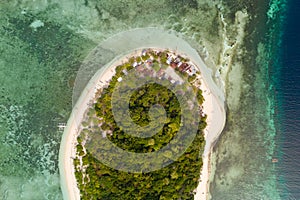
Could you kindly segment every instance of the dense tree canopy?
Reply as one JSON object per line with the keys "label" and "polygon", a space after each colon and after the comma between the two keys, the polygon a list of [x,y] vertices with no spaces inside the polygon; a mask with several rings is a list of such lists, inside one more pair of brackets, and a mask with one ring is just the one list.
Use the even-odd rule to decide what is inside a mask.
{"label": "dense tree canopy", "polygon": [[[200,170],[202,166],[202,154],[205,142],[203,134],[203,130],[206,126],[206,117],[202,117],[198,126],[198,131],[193,142],[181,157],[170,165],[159,170],[146,173],[131,173],[120,171],[107,167],[96,159],[88,150],[86,155],[81,144],[83,136],[79,135],[77,149],[77,155],[82,157],[82,166],[87,166],[86,171],[79,167],[80,163],[78,158],[74,159],[76,170],[75,174],[81,194],[81,199],[128,200],[142,199],[149,200],[193,199],[194,194],[193,191],[197,186],[200,175]],[[116,86],[118,77],[124,76],[124,69],[132,69],[132,63],[136,61],[144,60],[149,58],[148,54],[144,56],[136,58],[130,58],[128,63],[117,67],[115,76],[112,79],[108,87],[104,88],[94,108],[97,116],[100,120],[102,131],[111,131],[107,138],[111,141],[124,150],[141,153],[157,151],[170,142],[179,129],[181,121],[181,111],[179,103],[176,97],[172,91],[158,84],[146,84],[134,92],[131,97],[129,104],[130,116],[135,123],[143,127],[150,123],[149,111],[153,105],[159,104],[165,109],[166,115],[166,121],[161,131],[148,138],[140,138],[127,134],[119,128],[114,120],[111,103],[112,92]],[[166,60],[166,51],[159,56],[155,55],[152,57],[157,58],[155,67],[157,71]],[[201,91],[195,87],[198,102],[202,104],[203,100]],[[195,76],[191,76],[187,81],[191,82],[195,80]]]}

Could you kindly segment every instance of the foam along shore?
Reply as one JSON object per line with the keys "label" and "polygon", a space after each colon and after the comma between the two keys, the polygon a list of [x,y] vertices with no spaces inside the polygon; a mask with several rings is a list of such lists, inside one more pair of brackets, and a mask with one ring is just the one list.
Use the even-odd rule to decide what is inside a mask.
{"label": "foam along shore", "polygon": [[[138,49],[144,49],[148,48],[157,49],[176,49],[176,53],[190,59],[200,70],[202,77],[202,83],[201,87],[205,101],[203,106],[205,112],[208,116],[207,120],[208,125],[205,131],[205,135],[206,143],[203,155],[203,167],[201,171],[201,179],[197,188],[195,198],[197,200],[202,200],[206,199],[208,192],[208,181],[210,164],[209,163],[209,154],[213,144],[220,134],[225,124],[224,94],[216,85],[212,78],[212,72],[206,66],[195,49],[182,39],[174,35],[159,29],[153,28],[148,28],[144,29],[137,29],[124,32],[110,38],[94,49],[93,53],[99,49],[115,52],[118,55],[120,55],[97,71],[84,88],[73,109],[62,137],[59,156],[59,167],[61,179],[61,187],[64,199],[76,200],[80,198],[80,193],[78,187],[77,189],[73,159],[76,154],[76,144],[81,122],[88,108],[90,103],[94,98],[98,87],[101,87],[101,84],[106,84],[113,75],[113,66],[119,65],[123,58],[125,59],[134,55],[127,52],[134,52]],[[85,76],[82,80],[80,77],[76,81],[84,80]],[[140,41],[140,44],[133,41]],[[95,53],[90,54],[95,56]]]}

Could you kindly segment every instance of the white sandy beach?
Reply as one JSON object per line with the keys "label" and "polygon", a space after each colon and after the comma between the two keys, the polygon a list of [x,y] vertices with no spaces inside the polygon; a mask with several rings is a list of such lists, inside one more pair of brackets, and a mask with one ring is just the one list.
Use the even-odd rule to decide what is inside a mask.
{"label": "white sandy beach", "polygon": [[206,143],[203,155],[203,166],[200,177],[200,182],[196,190],[195,200],[203,200],[208,199],[209,184],[210,168],[210,157],[212,148],[215,141],[221,133],[225,124],[225,113],[224,106],[220,104],[212,91],[207,87],[206,83],[202,79],[201,90],[203,91],[203,95],[205,99],[203,106],[204,113],[208,114],[207,115],[207,126],[205,130],[204,129]]}
{"label": "white sandy beach", "polygon": [[79,99],[73,109],[63,134],[60,150],[59,160],[60,162],[59,169],[60,167],[61,185],[64,199],[75,200],[80,200],[80,193],[76,183],[75,173],[75,168],[73,162],[73,158],[75,158],[76,154],[77,137],[80,132],[81,127],[81,123],[84,119],[85,113],[88,109],[90,105],[90,102],[95,100],[95,95],[98,90],[109,82],[111,78],[114,74],[115,67],[122,64],[123,60],[127,61],[126,57],[130,57],[136,54],[131,54],[121,59],[116,59],[102,68],[95,74],[86,87],[82,93]]}
{"label": "white sandy beach", "polygon": [[[208,125],[205,131],[205,135],[206,143],[203,156],[203,167],[201,173],[200,182],[196,190],[195,200],[207,200],[209,173],[210,166],[209,161],[209,157],[212,145],[224,128],[225,122],[224,95],[214,82],[212,78],[211,70],[207,68],[196,51],[183,40],[161,30],[150,29],[145,31],[143,29],[134,31],[138,32],[136,36],[128,30],[127,35],[123,33],[124,41],[131,42],[128,38],[132,37],[137,40],[143,40],[137,37],[151,39],[152,36],[154,43],[148,42],[143,48],[162,49],[176,49],[176,53],[188,58],[198,67],[202,76],[202,83],[201,87],[205,101],[203,107],[204,107],[204,111],[208,116],[207,121]],[[76,152],[75,148],[77,135],[80,128],[80,124],[91,100],[93,100],[98,87],[103,83],[111,78],[113,66],[117,66],[121,62],[120,58],[130,57],[134,54],[123,55],[125,54],[119,54],[122,55],[103,67],[94,75],[85,88],[75,106],[69,119],[62,138],[59,157],[59,165],[61,180],[61,186],[64,199],[77,200],[81,198],[76,183],[73,161]],[[112,40],[109,47],[118,49],[119,51],[128,52],[128,50],[117,48],[117,44],[118,40]],[[136,49],[141,49],[140,45],[139,48],[130,49],[132,53]],[[105,41],[103,46],[107,46],[107,42]],[[118,34],[119,40],[123,38]],[[160,38],[154,36],[158,34]],[[113,45],[114,41],[116,46]],[[124,47],[126,44],[122,44]]]}

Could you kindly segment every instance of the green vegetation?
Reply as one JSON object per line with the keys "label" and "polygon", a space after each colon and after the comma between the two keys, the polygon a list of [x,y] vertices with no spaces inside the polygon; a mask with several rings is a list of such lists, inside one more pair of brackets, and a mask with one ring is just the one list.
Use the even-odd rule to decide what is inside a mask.
{"label": "green vegetation", "polygon": [[128,135],[121,130],[111,116],[113,115],[110,106],[109,107],[111,97],[108,92],[99,98],[95,108],[99,117],[104,119],[104,122],[101,127],[104,130],[113,130],[113,135],[107,137],[114,143],[119,145],[119,147],[126,150],[140,153],[144,152],[151,152],[159,149],[170,142],[170,141],[179,129],[180,121],[181,117],[180,112],[180,106],[178,101],[175,95],[169,90],[160,85],[156,84],[146,84],[141,88],[134,93],[131,98],[129,107],[132,120],[137,124],[143,127],[149,124],[149,118],[148,114],[150,107],[158,103],[162,105],[165,109],[167,114],[167,121],[164,126],[163,129],[152,137],[148,138],[139,138]]}
{"label": "green vegetation", "polygon": [[[141,199],[150,200],[193,199],[194,194],[193,191],[197,186],[202,164],[201,156],[205,144],[203,130],[206,126],[206,117],[200,119],[198,126],[198,130],[195,139],[182,156],[177,160],[168,166],[156,171],[145,173],[131,173],[116,170],[106,166],[97,160],[88,150],[85,156],[82,144],[77,145],[77,155],[82,156],[83,166],[87,166],[85,173],[79,169],[79,159],[74,159],[76,170],[75,174],[81,194],[81,199],[91,199],[130,200]],[[162,130],[153,136],[148,138],[138,138],[127,134],[119,128],[114,120],[111,104],[112,93],[116,86],[118,77],[124,76],[123,70],[129,70],[133,68],[129,63],[117,67],[115,76],[112,79],[108,87],[104,88],[95,106],[96,113],[97,117],[101,119],[101,130],[112,131],[112,134],[108,134],[107,138],[119,147],[127,151],[141,153],[157,151],[169,143],[179,130],[181,122],[181,110],[179,102],[172,91],[156,83],[146,84],[141,87],[132,94],[129,103],[130,116],[135,123],[143,127],[150,123],[149,116],[149,110],[153,105],[158,104],[164,107],[166,114],[166,119]],[[194,87],[199,103],[203,103],[202,91]],[[82,138],[80,135],[77,142],[82,143]],[[193,76],[188,82],[195,80]],[[161,64],[155,60],[154,64]],[[135,61],[131,58],[130,63]],[[137,56],[136,60],[141,58]]]}
{"label": "green vegetation", "polygon": [[151,56],[147,54],[141,57],[143,61],[147,61],[150,57]]}
{"label": "green vegetation", "polygon": [[156,72],[159,71],[160,67],[161,68],[159,64],[156,62],[155,62],[152,67]]}
{"label": "green vegetation", "polygon": [[188,81],[191,83],[192,82],[196,79],[196,74],[193,75],[188,77]]}

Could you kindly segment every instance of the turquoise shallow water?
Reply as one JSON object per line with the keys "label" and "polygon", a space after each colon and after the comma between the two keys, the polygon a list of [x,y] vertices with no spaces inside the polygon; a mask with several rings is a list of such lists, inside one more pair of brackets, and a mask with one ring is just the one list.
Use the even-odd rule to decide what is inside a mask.
{"label": "turquoise shallow water", "polygon": [[[243,9],[253,16],[251,22],[247,27],[247,37],[243,46],[244,51],[234,58],[233,63],[242,63],[243,75],[241,81],[242,90],[238,105],[228,103],[228,123],[222,137],[215,148],[216,172],[211,187],[212,198],[217,200],[230,199],[297,199],[299,169],[293,158],[298,156],[297,144],[288,142],[290,137],[295,138],[299,128],[292,119],[298,120],[297,107],[289,107],[284,105],[298,105],[298,96],[294,96],[289,100],[290,93],[280,93],[281,86],[286,80],[288,85],[297,85],[296,79],[292,81],[287,77],[278,82],[278,77],[282,75],[290,76],[291,68],[297,68],[297,63],[291,64],[289,68],[280,71],[278,63],[283,62],[275,59],[280,52],[273,51],[284,45],[278,42],[282,35],[282,23],[285,18],[284,1],[255,1],[227,1],[221,6],[215,2],[203,0],[175,1],[117,1],[66,1],[55,2],[22,2],[6,1],[0,4],[0,142],[0,199],[62,199],[59,185],[58,162],[58,151],[62,133],[56,126],[61,122],[66,122],[72,109],[72,91],[77,71],[85,57],[95,46],[106,38],[121,31],[139,27],[149,27],[154,26],[179,32],[189,39],[202,57],[207,57],[206,62],[216,72],[216,65],[220,65],[219,55],[223,41],[223,23],[219,20],[222,13],[228,25],[229,39],[234,40],[235,29],[231,25],[235,23],[235,12]],[[227,89],[228,101],[233,101],[234,86],[230,84]],[[275,164],[270,161],[274,157],[279,158],[279,163]],[[285,116],[286,126],[281,126],[282,116]],[[285,109],[295,116],[287,117]],[[297,57],[287,57],[285,62]],[[31,25],[34,23],[41,26],[35,28]],[[292,87],[291,92],[299,90]],[[282,134],[289,131],[290,135]],[[292,165],[296,168],[287,168]]]}
{"label": "turquoise shallow water", "polygon": [[[155,26],[180,32],[194,39],[198,45],[203,41],[200,37],[209,35],[208,31],[213,32],[219,27],[211,25],[216,17],[217,10],[214,4],[204,2],[198,3],[192,0],[188,2],[154,1],[108,1],[71,1],[67,0],[54,2],[36,1],[2,1],[0,5],[0,118],[0,198],[9,200],[22,199],[38,200],[45,199],[62,199],[60,188],[58,169],[58,153],[62,132],[58,130],[57,124],[67,121],[72,109],[72,92],[77,71],[87,54],[104,39],[118,32],[139,27],[148,27]],[[219,41],[218,35],[210,36],[210,44]],[[209,8],[211,16],[206,12]],[[200,27],[206,27],[204,32]]]}
{"label": "turquoise shallow water", "polygon": [[[299,2],[293,1],[270,1],[267,12],[267,19],[264,30],[266,30],[263,39],[259,38],[257,40],[258,44],[256,64],[246,70],[243,86],[250,89],[244,95],[241,100],[245,102],[238,112],[234,112],[229,115],[227,127],[215,150],[215,161],[217,164],[214,180],[211,185],[211,189],[212,199],[299,199],[300,184],[299,183],[299,137],[297,133],[299,132],[299,81],[299,72],[298,68],[299,62],[299,30],[296,25],[299,18]],[[278,163],[271,163],[272,158],[278,159]],[[227,144],[239,142],[232,148]],[[238,120],[237,115],[243,116]]]}
{"label": "turquoise shallow water", "polygon": [[[28,26],[37,18],[42,19],[46,18],[41,14],[20,14],[21,10],[9,13],[6,9],[6,18],[1,17],[0,40],[0,92],[0,137],[1,143],[0,152],[0,199],[61,199],[58,170],[58,151],[62,132],[57,129],[57,123],[67,121],[71,109],[72,83],[76,71],[79,67],[80,54],[84,53],[80,43],[85,41],[60,25],[45,21],[46,30],[36,31]],[[2,14],[5,8],[0,5]],[[92,43],[86,42],[85,47]]]}

